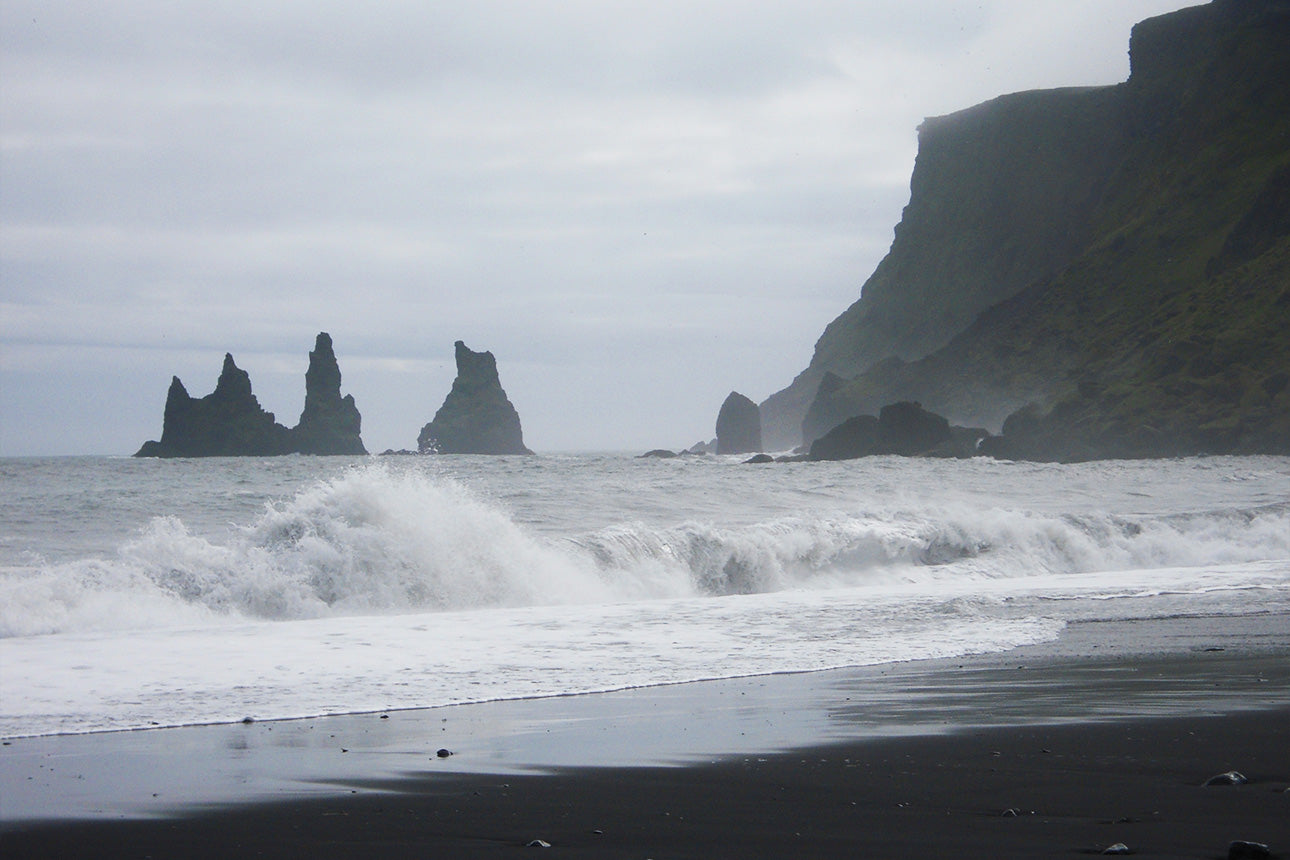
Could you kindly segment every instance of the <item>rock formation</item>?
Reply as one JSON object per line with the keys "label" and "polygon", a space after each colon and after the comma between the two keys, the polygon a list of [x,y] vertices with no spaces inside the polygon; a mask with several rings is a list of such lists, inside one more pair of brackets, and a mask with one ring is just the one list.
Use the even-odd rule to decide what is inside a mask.
{"label": "rock formation", "polygon": [[951,440],[950,425],[946,418],[923,409],[921,404],[912,402],[899,402],[882,407],[878,421],[878,444],[881,452],[908,456],[923,453]]}
{"label": "rock formation", "polygon": [[192,399],[177,376],[172,378],[164,410],[163,431],[160,441],[147,441],[134,456],[147,457],[272,456],[292,453],[291,431],[275,422],[273,414],[263,410],[253,393],[249,375],[235,365],[232,355],[227,354],[214,392],[200,399]]}
{"label": "rock formation", "polygon": [[457,374],[450,391],[431,422],[424,426],[418,437],[418,450],[422,453],[457,454],[532,454],[523,443],[520,418],[500,384],[495,358],[491,352],[473,352],[461,340],[454,344]]}
{"label": "rock formation", "polygon": [[842,460],[882,454],[909,456],[963,457],[975,456],[980,439],[988,434],[982,429],[951,426],[944,417],[923,409],[919,403],[899,402],[882,407],[878,417],[863,414],[849,418],[813,442],[809,451],[809,460]]}
{"label": "rock formation", "polygon": [[762,448],[761,420],[758,406],[746,396],[732,391],[720,407],[716,424],[717,454],[738,454],[760,452]]}
{"label": "rock formation", "polygon": [[306,374],[306,395],[304,409],[293,432],[296,450],[304,454],[331,455],[361,455],[367,453],[361,441],[361,418],[352,395],[340,396],[341,374],[334,352],[330,334],[323,332],[317,335],[315,347],[309,354],[309,364]]}
{"label": "rock formation", "polygon": [[811,443],[809,450],[809,458],[814,461],[827,460],[847,460],[878,454],[878,419],[871,415],[858,415],[847,419]]}
{"label": "rock formation", "polygon": [[178,377],[173,377],[166,400],[161,440],[146,442],[134,456],[141,457],[274,456],[295,453],[326,454],[365,454],[359,435],[361,418],[351,396],[340,398],[340,373],[328,333],[319,333],[306,375],[306,402],[299,426],[291,430],[276,422],[273,414],[264,410],[253,393],[248,373],[237,367],[231,354],[225,354],[223,367],[214,392],[198,400],[191,397]]}
{"label": "rock formation", "polygon": [[882,404],[914,400],[958,423],[998,428],[1015,413],[1001,439],[984,446],[1020,456],[1065,459],[1216,453],[1290,453],[1290,170],[1290,4],[1284,0],[1219,0],[1138,23],[1130,40],[1131,77],[1117,86],[1017,93],[922,123],[910,197],[888,254],[862,288],[859,300],[827,327],[805,372],[761,406],[767,444],[786,448],[848,416],[875,413]]}

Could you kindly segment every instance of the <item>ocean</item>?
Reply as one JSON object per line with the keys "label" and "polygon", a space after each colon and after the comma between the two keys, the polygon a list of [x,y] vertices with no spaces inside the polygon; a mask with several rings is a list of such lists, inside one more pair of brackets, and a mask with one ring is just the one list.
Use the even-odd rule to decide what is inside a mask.
{"label": "ocean", "polygon": [[1281,613],[1290,610],[1290,457],[1234,457],[1054,464],[877,457],[847,462],[744,465],[739,457],[636,458],[626,453],[517,457],[306,457],[176,460],[86,457],[0,459],[0,737],[14,737],[355,713],[579,693],[994,652],[1054,638],[1071,622]]}

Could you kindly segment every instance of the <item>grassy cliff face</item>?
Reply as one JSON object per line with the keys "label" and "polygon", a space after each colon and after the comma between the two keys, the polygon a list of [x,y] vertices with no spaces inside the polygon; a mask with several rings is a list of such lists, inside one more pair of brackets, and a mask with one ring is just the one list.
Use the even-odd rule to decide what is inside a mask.
{"label": "grassy cliff face", "polygon": [[[914,399],[960,423],[999,427],[1007,415],[1030,400],[1040,402],[1026,423],[1035,455],[1126,456],[1225,450],[1286,450],[1289,434],[1290,278],[1290,1],[1221,0],[1144,22],[1135,28],[1131,43],[1132,75],[1126,84],[1095,90],[1031,93],[996,101],[925,125],[911,199],[891,252],[864,288],[863,297],[825,331],[810,369],[777,398],[786,405],[831,370],[848,378],[829,393],[829,414],[861,414],[896,400]],[[1029,121],[1018,123],[1011,111],[1024,103]],[[994,149],[1002,160],[993,166],[980,149]]]}

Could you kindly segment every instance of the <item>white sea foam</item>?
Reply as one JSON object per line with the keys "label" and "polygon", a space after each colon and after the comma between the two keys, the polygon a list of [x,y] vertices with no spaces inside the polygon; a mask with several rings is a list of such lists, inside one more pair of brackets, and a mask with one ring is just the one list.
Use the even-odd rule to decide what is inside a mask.
{"label": "white sea foam", "polygon": [[[734,675],[803,670],[999,650],[1053,636],[1068,620],[1290,609],[1290,460],[1275,458],[1072,466],[887,460],[754,470],[714,460],[639,462],[628,458],[422,459],[337,466],[326,460],[287,459],[273,462],[44,462],[0,509],[0,735],[342,712],[609,689]],[[87,497],[82,487],[96,482],[107,489]]]}
{"label": "white sea foam", "polygon": [[544,536],[522,527],[500,505],[484,501],[455,480],[367,465],[306,487],[291,498],[270,503],[247,525],[229,528],[221,539],[195,534],[176,516],[155,517],[111,557],[9,569],[0,580],[0,636],[182,625],[244,619],[290,620],[336,615],[604,602],[698,595],[753,594],[791,589],[903,583],[970,582],[1066,573],[1232,564],[1290,557],[1290,504],[1270,504],[1256,509],[1130,517],[1100,512],[1061,515],[958,505],[864,511],[782,515],[759,522],[729,525],[691,520],[671,527],[627,521],[578,535]]}

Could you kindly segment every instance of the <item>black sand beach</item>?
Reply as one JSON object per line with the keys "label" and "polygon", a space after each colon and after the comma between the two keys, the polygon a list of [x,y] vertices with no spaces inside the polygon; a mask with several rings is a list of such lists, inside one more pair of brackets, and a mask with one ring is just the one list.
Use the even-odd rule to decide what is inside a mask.
{"label": "black sand beach", "polygon": [[[1273,857],[1290,854],[1290,628],[1281,616],[1075,625],[1056,643],[987,657],[640,690],[617,694],[279,723],[12,740],[0,756],[0,853],[5,857],[494,857],[537,852],[539,856],[630,858],[727,857],[1070,857],[1101,853],[1118,842],[1140,857],[1221,858],[1235,840],[1268,844]],[[162,798],[136,797],[147,780],[193,789]],[[1245,785],[1205,787],[1207,778],[1233,769],[1249,778]],[[271,729],[287,742],[230,744],[230,737],[266,738]],[[272,777],[251,764],[265,761],[300,772]],[[449,759],[434,756],[440,743],[455,747]],[[243,762],[229,772],[214,763]]]}

